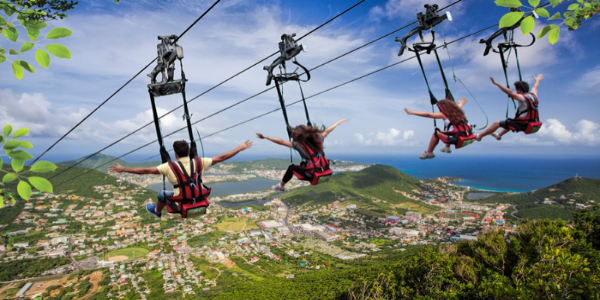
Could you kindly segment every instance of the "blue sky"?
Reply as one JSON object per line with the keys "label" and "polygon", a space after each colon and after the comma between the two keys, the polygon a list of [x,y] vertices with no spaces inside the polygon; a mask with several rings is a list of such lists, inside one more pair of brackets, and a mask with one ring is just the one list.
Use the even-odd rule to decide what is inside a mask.
{"label": "blue sky", "polygon": [[[72,60],[53,58],[49,69],[43,69],[34,62],[34,50],[20,57],[36,66],[37,74],[26,74],[22,80],[15,79],[8,63],[0,64],[0,123],[32,129],[28,138],[34,145],[33,154],[37,156],[156,56],[157,35],[181,34],[213,1],[186,1],[122,0],[119,5],[107,0],[84,1],[63,20],[50,22],[49,27],[67,27],[73,31],[73,36],[59,41],[71,50]],[[524,78],[532,83],[532,76],[543,73],[545,77],[540,86],[540,116],[545,125],[536,135],[507,134],[500,143],[491,138],[456,151],[452,155],[574,155],[592,155],[598,152],[600,137],[598,98],[600,91],[600,62],[597,58],[599,19],[595,18],[573,33],[561,30],[561,38],[552,46],[544,39],[519,52]],[[426,148],[433,130],[433,121],[406,115],[403,109],[430,111],[427,90],[415,59],[407,62],[308,100],[307,104],[314,122],[329,125],[344,117],[350,120],[336,129],[326,141],[326,152],[336,154],[419,154]],[[352,5],[356,1],[257,1],[223,0],[178,42],[185,49],[184,68],[188,79],[187,94],[190,99],[275,51],[281,34],[295,32],[300,36]],[[424,2],[417,0],[366,1],[348,13],[302,40],[310,50],[299,55],[298,60],[310,68],[414,21]],[[147,88],[148,69],[47,154],[47,160],[79,157],[96,151],[152,120]],[[451,63],[445,50],[440,53],[455,98],[468,97],[469,101],[464,108],[470,122],[482,126],[486,119],[462,85],[452,82],[451,62],[457,75],[469,88],[483,107],[491,122],[503,119],[506,112],[506,98],[489,80],[490,75],[503,83],[503,75],[499,57],[493,53],[483,58],[484,46],[478,43],[479,39],[492,35],[493,29],[450,45]],[[303,84],[304,93],[308,96],[400,60],[396,55],[399,47],[393,38],[408,33],[407,29],[314,71],[312,80]],[[246,139],[254,140],[254,147],[247,152],[253,156],[288,156],[288,150],[254,137],[256,132],[284,138],[286,134],[282,114],[277,112],[206,139],[204,145],[208,155],[231,149]],[[195,121],[265,89],[266,72],[261,64],[189,104]],[[443,23],[447,41],[495,24],[506,10],[495,6],[493,1],[465,0],[450,9],[455,21]],[[198,124],[197,129],[205,136],[278,107],[276,91],[272,90]],[[118,156],[157,138],[152,125],[108,150],[104,153]],[[435,61],[425,56],[425,64],[434,92],[441,96],[443,92]],[[162,120],[163,133],[167,134],[184,126],[181,109]],[[164,113],[181,104],[180,95],[157,98],[159,111]],[[288,108],[291,124],[305,123],[301,105]],[[133,161],[157,153],[158,146],[150,146],[125,159]],[[296,85],[285,86],[286,102],[300,100]],[[517,80],[515,62],[510,61],[510,82]],[[167,145],[186,136],[183,132],[166,140]],[[0,39],[4,48],[11,47],[6,39]],[[535,33],[544,25],[537,19]],[[437,3],[443,6],[453,1],[444,0]]]}

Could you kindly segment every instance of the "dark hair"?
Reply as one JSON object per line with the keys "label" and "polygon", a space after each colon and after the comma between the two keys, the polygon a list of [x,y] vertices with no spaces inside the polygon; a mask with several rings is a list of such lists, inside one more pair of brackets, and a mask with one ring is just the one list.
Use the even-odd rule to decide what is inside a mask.
{"label": "dark hair", "polygon": [[183,157],[188,156],[189,152],[189,147],[188,143],[184,140],[179,140],[181,141],[175,141],[173,145],[173,148],[175,152],[179,157]]}
{"label": "dark hair", "polygon": [[451,123],[455,124],[459,124],[462,122],[468,122],[464,113],[462,109],[458,107],[458,105],[452,100],[445,99],[439,101],[437,105],[441,112],[449,119]]}
{"label": "dark hair", "polygon": [[515,89],[517,89],[523,91],[523,92],[528,93],[529,91],[529,83],[524,81],[517,81],[514,83]]}
{"label": "dark hair", "polygon": [[292,129],[292,137],[295,142],[309,145],[315,148],[317,152],[322,154],[324,153],[323,146],[321,139],[318,135],[324,132],[316,127],[307,126],[305,125],[300,125]]}

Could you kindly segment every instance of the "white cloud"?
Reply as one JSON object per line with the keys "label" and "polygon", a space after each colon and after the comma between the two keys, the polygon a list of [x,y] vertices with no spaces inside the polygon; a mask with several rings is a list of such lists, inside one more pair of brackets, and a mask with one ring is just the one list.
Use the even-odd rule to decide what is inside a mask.
{"label": "white cloud", "polygon": [[570,145],[583,145],[594,146],[600,144],[600,124],[598,124],[588,120],[581,120],[577,122],[573,131],[569,130],[566,126],[556,119],[548,119],[537,134],[541,137],[552,138],[557,144]]}
{"label": "white cloud", "polygon": [[403,132],[395,128],[391,128],[386,131],[382,132],[371,132],[365,136],[359,133],[355,133],[354,136],[357,142],[362,145],[373,146],[395,146],[399,145],[406,146],[412,146],[417,144],[411,139],[414,135],[414,130],[406,130]]}

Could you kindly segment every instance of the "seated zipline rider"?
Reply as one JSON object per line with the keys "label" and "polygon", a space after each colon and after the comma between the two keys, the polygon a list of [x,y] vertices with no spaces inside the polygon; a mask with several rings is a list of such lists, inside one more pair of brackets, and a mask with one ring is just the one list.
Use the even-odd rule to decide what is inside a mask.
{"label": "seated zipline rider", "polygon": [[284,175],[281,182],[271,188],[276,191],[285,191],[284,185],[291,180],[294,174],[301,180],[309,181],[313,185],[317,184],[319,176],[323,176],[332,175],[329,166],[329,162],[325,157],[323,146],[324,139],[339,125],[346,121],[345,117],[328,128],[322,131],[315,127],[300,125],[294,128],[290,127],[292,142],[277,138],[266,136],[257,132],[257,137],[261,139],[266,139],[274,143],[291,148],[297,151],[302,159],[302,163],[298,165],[291,164]]}
{"label": "seated zipline rider", "polygon": [[464,146],[474,139],[474,136],[472,132],[472,126],[468,122],[462,109],[461,108],[467,100],[463,98],[458,106],[454,101],[446,99],[438,101],[437,105],[440,111],[441,112],[425,112],[413,111],[405,108],[406,114],[437,119],[444,119],[444,132],[436,129],[431,138],[429,146],[425,152],[418,157],[421,159],[428,159],[436,157],[433,152],[440,140],[448,146],[444,148],[443,147],[442,152],[449,152],[449,145],[455,145],[455,148],[459,148]]}
{"label": "seated zipline rider", "polygon": [[[172,168],[177,168],[176,172],[180,174],[187,175],[191,178],[198,176],[200,177],[199,181],[201,182],[201,177],[204,171],[211,166],[220,162],[226,161],[240,152],[249,148],[252,146],[252,142],[248,140],[232,150],[211,158],[192,159],[193,173],[190,168],[189,147],[188,143],[182,140],[174,142],[173,147],[175,154],[176,162],[164,163],[156,167],[146,168],[134,168],[124,167],[118,164],[109,167],[109,172],[123,172],[135,174],[161,174],[165,176],[174,187],[174,191],[168,191],[164,190],[158,193],[157,201],[156,205],[149,203],[146,206],[147,211],[151,213],[158,218],[162,217],[162,211],[166,205],[175,208],[175,202],[167,200],[170,198],[177,198],[180,194],[179,182]],[[197,188],[201,188],[202,184],[198,184]],[[199,161],[200,166],[196,165]]]}
{"label": "seated zipline rider", "polygon": [[[518,132],[524,132],[525,134],[536,133],[543,124],[539,121],[538,102],[537,94],[540,81],[544,78],[541,73],[537,77],[534,77],[535,83],[530,93],[529,90],[529,84],[524,81],[518,81],[514,83],[516,93],[504,86],[498,83],[491,77],[490,78],[492,83],[498,87],[511,98],[518,101],[518,106],[515,114],[515,118],[495,122],[487,129],[483,132],[476,135],[476,140],[480,141],[485,136],[490,134],[498,140],[509,131]],[[500,127],[504,128],[501,132],[497,134],[494,132]]]}

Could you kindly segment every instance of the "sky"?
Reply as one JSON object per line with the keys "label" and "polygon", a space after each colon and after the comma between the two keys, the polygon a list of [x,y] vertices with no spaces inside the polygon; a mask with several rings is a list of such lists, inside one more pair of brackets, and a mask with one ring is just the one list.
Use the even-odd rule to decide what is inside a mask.
{"label": "sky", "polygon": [[[35,146],[29,151],[36,157],[45,150],[156,57],[157,35],[180,34],[211,5],[214,1],[167,0],[122,0],[118,4],[108,0],[83,0],[64,20],[50,21],[42,36],[54,27],[66,27],[73,31],[72,36],[57,41],[43,40],[36,47],[58,42],[70,48],[72,59],[52,58],[48,70],[36,64],[33,50],[18,57],[30,62],[36,70],[35,74],[26,73],[21,81],[15,78],[7,61],[0,66],[0,125],[12,124],[14,128],[30,128],[30,134],[25,138]],[[551,46],[544,37],[531,47],[518,49],[523,78],[533,84],[533,75],[544,74],[539,90],[540,116],[545,126],[535,135],[509,133],[499,142],[490,137],[456,151],[451,155],[516,155],[597,156],[600,144],[600,129],[598,97],[600,93],[600,61],[598,57],[600,18],[594,18],[571,33],[562,28],[559,41]],[[427,89],[417,63],[414,59],[308,99],[307,103],[313,123],[328,126],[343,118],[349,119],[329,135],[324,145],[328,154],[418,155],[426,149],[434,128],[432,120],[405,114],[404,109],[431,111]],[[186,88],[188,101],[275,51],[282,33],[295,33],[300,37],[359,1],[284,0],[280,1],[223,0],[178,41],[184,50],[183,66],[188,82]],[[309,51],[298,54],[297,60],[309,69],[414,21],[426,2],[415,0],[367,0],[339,18],[304,38]],[[464,110],[470,122],[481,129],[489,118],[489,123],[506,118],[507,97],[489,81],[489,76],[504,84],[501,62],[497,53],[483,57],[484,46],[478,41],[493,34],[497,27],[447,46],[449,54],[441,48],[439,53],[454,96],[469,98]],[[95,152],[153,120],[147,87],[151,65],[42,158],[53,161],[80,157]],[[411,56],[409,51],[398,57],[399,44],[393,38],[405,36],[410,27],[313,71],[311,80],[302,84],[304,94],[308,97]],[[255,145],[245,153],[255,157],[289,157],[289,151],[265,140],[256,139],[255,133],[286,138],[283,115],[279,111],[206,138],[203,145],[207,156],[228,151],[249,138]],[[271,64],[271,58],[189,103],[193,123],[265,89],[266,73],[262,67]],[[497,23],[506,10],[490,0],[464,0],[449,9],[454,19],[437,27],[437,40],[442,43],[442,27],[447,42]],[[203,137],[279,107],[276,90],[270,90],[194,125]],[[119,156],[156,139],[154,125],[144,129],[102,153]],[[433,55],[424,55],[424,64],[433,92],[442,99],[443,84]],[[182,108],[162,119],[161,125],[164,136],[185,126]],[[182,104],[181,95],[156,98],[159,115]],[[155,143],[122,159],[134,162],[159,153]],[[287,108],[292,125],[306,123],[301,103]],[[288,103],[301,99],[297,84],[284,85],[285,98]],[[187,139],[186,130],[164,139],[169,150],[174,140]],[[518,78],[513,54],[509,63],[509,80],[514,83]],[[459,83],[453,81],[453,71],[475,98]],[[14,47],[8,40],[0,38],[3,48]],[[525,43],[529,40],[517,31],[516,40]],[[536,34],[545,22],[536,20]],[[438,4],[443,7],[453,1],[439,0]],[[22,30],[20,40],[27,40]],[[181,70],[177,64],[176,79]]]}

